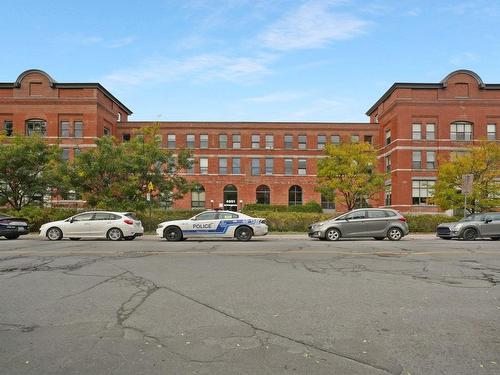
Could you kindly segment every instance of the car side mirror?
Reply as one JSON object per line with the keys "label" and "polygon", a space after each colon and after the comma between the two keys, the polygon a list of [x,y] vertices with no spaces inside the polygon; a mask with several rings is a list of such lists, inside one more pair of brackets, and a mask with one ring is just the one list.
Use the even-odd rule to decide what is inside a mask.
{"label": "car side mirror", "polygon": [[486,220],[485,218],[485,223],[489,223],[493,221],[492,220],[491,218],[487,218]]}
{"label": "car side mirror", "polygon": [[73,223],[75,221],[74,218],[72,218],[68,221],[71,223]]}

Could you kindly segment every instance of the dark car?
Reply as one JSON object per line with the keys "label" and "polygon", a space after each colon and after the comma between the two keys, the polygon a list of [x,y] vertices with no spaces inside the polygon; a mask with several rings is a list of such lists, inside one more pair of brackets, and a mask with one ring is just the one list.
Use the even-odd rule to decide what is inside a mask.
{"label": "dark car", "polygon": [[314,223],[308,227],[308,233],[309,237],[324,240],[335,241],[341,238],[358,237],[373,237],[378,240],[382,240],[387,237],[389,240],[398,241],[409,233],[408,226],[404,217],[397,211],[390,209],[379,209],[368,208],[364,209],[357,209],[331,219],[321,222]]}
{"label": "dark car", "polygon": [[20,235],[24,235],[29,233],[29,228],[27,219],[13,217],[8,215],[0,214],[0,235],[8,239],[17,239]]}
{"label": "dark car", "polygon": [[457,222],[438,224],[436,231],[437,236],[444,239],[461,238],[465,240],[474,240],[477,238],[490,238],[493,240],[500,240],[500,212],[491,212],[489,213],[478,213],[467,216]]}

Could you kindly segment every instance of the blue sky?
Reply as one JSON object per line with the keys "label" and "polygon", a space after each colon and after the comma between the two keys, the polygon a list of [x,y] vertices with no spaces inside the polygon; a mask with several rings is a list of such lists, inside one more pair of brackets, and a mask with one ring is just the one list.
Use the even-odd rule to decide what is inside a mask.
{"label": "blue sky", "polygon": [[4,20],[0,25],[2,52],[0,59],[0,82],[13,82],[24,69],[35,68],[44,70],[59,82],[100,82],[135,113],[130,120],[257,121],[299,121],[366,122],[365,111],[395,82],[438,82],[451,71],[463,68],[474,70],[487,83],[500,83],[500,0],[385,1],[339,0],[203,0],[41,1],[1,1],[0,10]]}

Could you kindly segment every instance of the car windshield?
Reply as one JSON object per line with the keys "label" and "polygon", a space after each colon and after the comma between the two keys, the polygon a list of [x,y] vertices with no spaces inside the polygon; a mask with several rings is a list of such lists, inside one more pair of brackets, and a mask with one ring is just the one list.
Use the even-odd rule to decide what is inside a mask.
{"label": "car windshield", "polygon": [[478,221],[482,221],[484,217],[484,214],[472,214],[470,215],[465,217],[458,221],[461,222],[465,222]]}

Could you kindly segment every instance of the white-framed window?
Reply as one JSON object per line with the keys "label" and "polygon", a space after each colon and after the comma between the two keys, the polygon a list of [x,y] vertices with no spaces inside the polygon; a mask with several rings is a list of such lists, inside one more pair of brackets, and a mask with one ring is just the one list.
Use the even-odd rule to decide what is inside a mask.
{"label": "white-framed window", "polygon": [[388,154],[385,158],[385,170],[387,173],[391,172],[391,156],[389,155]]}
{"label": "white-framed window", "polygon": [[70,121],[61,121],[60,123],[59,136],[65,138],[70,137]]}
{"label": "white-framed window", "polygon": [[272,158],[266,158],[265,161],[265,174],[268,175],[272,175],[274,172],[274,159]]}
{"label": "white-framed window", "polygon": [[419,123],[413,123],[412,126],[412,139],[415,140],[421,140],[422,138],[422,133],[421,124]]}
{"label": "white-framed window", "polygon": [[433,123],[427,123],[426,126],[426,139],[429,140],[435,140],[436,138],[436,125]]}
{"label": "white-framed window", "polygon": [[104,136],[108,136],[112,133],[110,133],[110,129],[106,127],[104,127],[103,132]]}
{"label": "white-framed window", "polygon": [[46,131],[47,125],[46,121],[41,119],[31,119],[26,121],[26,133],[29,137],[31,135],[37,134],[43,137],[46,135]]}
{"label": "white-framed window", "polygon": [[301,149],[306,149],[307,147],[307,135],[298,135],[298,148]]}
{"label": "white-framed window", "polygon": [[265,135],[265,148],[268,149],[273,149],[274,147],[274,136],[272,135]]}
{"label": "white-framed window", "polygon": [[339,145],[341,141],[340,139],[340,135],[331,135],[331,143],[334,145]]}
{"label": "white-framed window", "polygon": [[174,134],[168,134],[167,137],[167,148],[171,149],[175,149],[176,147],[176,135]]}
{"label": "white-framed window", "polygon": [[451,124],[450,125],[450,139],[452,140],[463,141],[468,141],[472,140],[472,137],[473,127],[471,123],[463,122],[456,122]]}
{"label": "white-framed window", "polygon": [[318,135],[317,138],[317,148],[319,149],[323,149],[325,148],[326,140],[326,135]]}
{"label": "white-framed window", "polygon": [[186,137],[186,146],[188,149],[192,149],[195,148],[195,135],[193,134],[187,134]]}
{"label": "white-framed window", "polygon": [[421,169],[422,165],[422,152],[420,151],[413,151],[412,154],[412,168],[415,169]]}
{"label": "white-framed window", "polygon": [[260,135],[256,134],[252,134],[254,135],[251,135],[251,148],[254,149],[259,149],[260,147]]}
{"label": "white-framed window", "polygon": [[208,134],[201,134],[200,137],[200,149],[207,149],[209,145],[208,140]]}
{"label": "white-framed window", "polygon": [[63,161],[68,161],[70,157],[70,150],[67,148],[63,148],[62,151],[62,156],[61,156]]}
{"label": "white-framed window", "polygon": [[391,129],[387,129],[385,132],[385,144],[387,145],[391,143]]}
{"label": "white-framed window", "polygon": [[358,143],[360,139],[359,136],[360,135],[354,134],[352,135],[351,136],[351,143]]}
{"label": "white-framed window", "polygon": [[284,148],[287,149],[292,149],[293,147],[293,135],[287,134],[285,135],[284,136]]}
{"label": "white-framed window", "polygon": [[232,174],[241,174],[241,159],[239,158],[232,158]]}
{"label": "white-framed window", "polygon": [[83,122],[81,121],[74,121],[74,137],[77,138],[82,138],[83,136]]}
{"label": "white-framed window", "polygon": [[285,164],[285,175],[293,175],[293,159],[286,159],[284,160]]}
{"label": "white-framed window", "polygon": [[194,174],[194,170],[195,162],[194,158],[188,158],[188,164],[189,164],[186,170],[187,174]]}
{"label": "white-framed window", "polygon": [[298,175],[306,175],[307,173],[307,160],[305,159],[299,159],[298,162]]}
{"label": "white-framed window", "polygon": [[200,174],[204,175],[208,174],[208,158],[204,157],[203,157],[201,158],[200,159]]}
{"label": "white-framed window", "polygon": [[419,205],[423,204],[425,205],[430,204],[429,200],[433,195],[433,191],[435,183],[435,180],[427,180],[421,179],[423,180],[412,180],[412,205]]}
{"label": "white-framed window", "polygon": [[226,157],[223,157],[219,158],[219,174],[222,175],[226,175],[228,171],[228,167],[227,169],[228,164],[227,161],[228,161]]}
{"label": "white-framed window", "polygon": [[13,135],[13,124],[12,120],[4,120],[4,135],[9,137]]}
{"label": "white-framed window", "polygon": [[390,206],[392,203],[392,185],[393,184],[389,183],[385,185],[384,200],[384,205],[386,206]]}
{"label": "white-framed window", "polygon": [[191,192],[191,206],[193,209],[196,208],[204,208],[205,206],[205,190],[203,186],[201,185]]}
{"label": "white-framed window", "polygon": [[233,134],[232,137],[232,148],[235,149],[240,149],[241,147],[241,135],[239,134]]}
{"label": "white-framed window", "polygon": [[487,124],[487,139],[492,141],[496,140],[496,124]]}
{"label": "white-framed window", "polygon": [[436,169],[436,152],[434,151],[427,151],[426,154],[426,169]]}
{"label": "white-framed window", "polygon": [[254,159],[251,159],[251,172],[252,176],[256,176],[260,175],[260,159],[256,158],[252,158]]}
{"label": "white-framed window", "polygon": [[227,147],[227,134],[219,134],[219,148],[222,149],[226,149]]}

